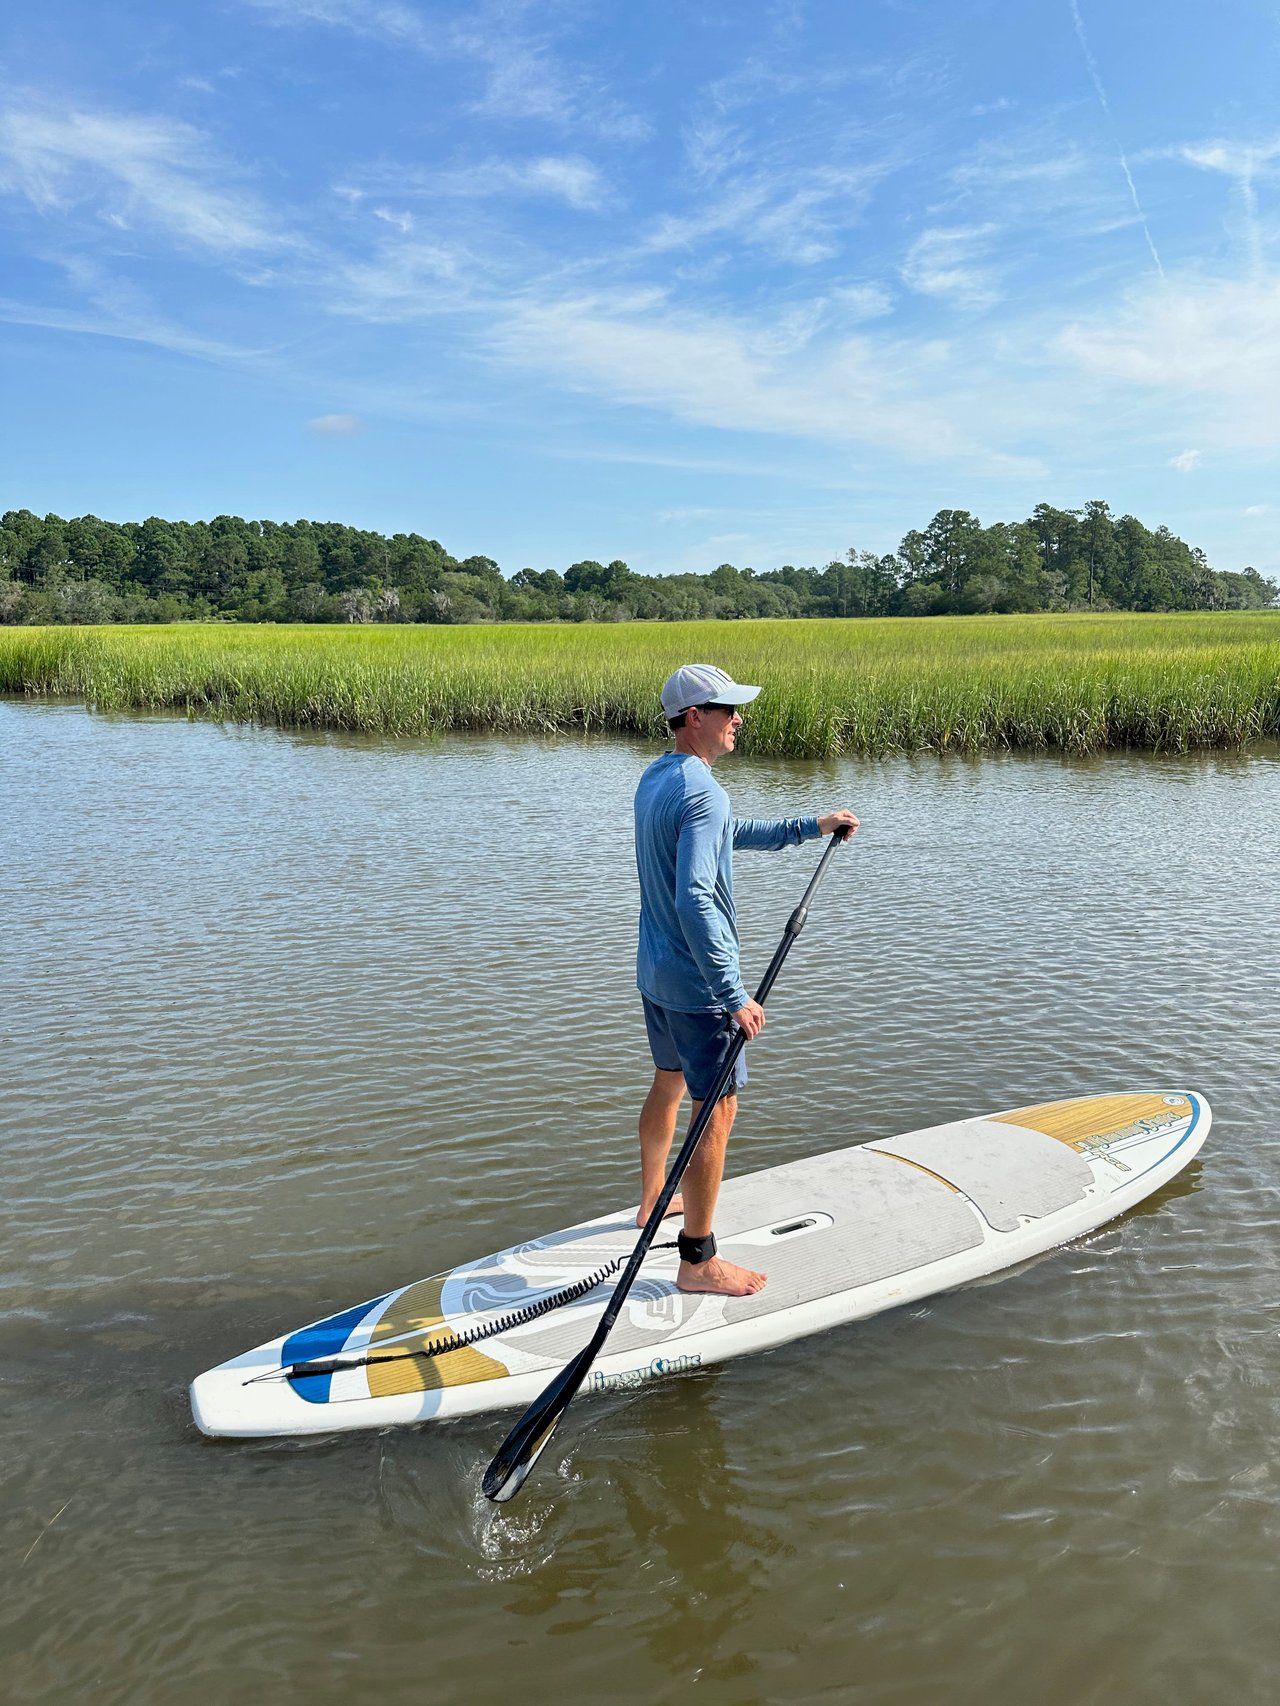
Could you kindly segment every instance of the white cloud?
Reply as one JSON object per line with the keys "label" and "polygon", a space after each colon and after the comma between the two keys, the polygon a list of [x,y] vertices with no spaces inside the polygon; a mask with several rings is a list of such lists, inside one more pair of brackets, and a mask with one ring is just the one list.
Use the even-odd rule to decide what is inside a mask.
{"label": "white cloud", "polygon": [[547,122],[563,129],[582,129],[619,140],[638,140],[649,134],[649,124],[612,96],[602,82],[558,62],[547,40],[521,31],[518,26],[518,8],[499,4],[465,9],[466,22],[456,24],[446,38],[451,52],[479,64],[485,79],[484,91],[472,105],[472,111],[507,122],[516,119]]}
{"label": "white cloud", "polygon": [[990,239],[1001,227],[989,222],[974,226],[932,228],[922,233],[912,246],[902,265],[902,277],[910,288],[922,294],[950,298],[962,307],[978,309],[990,306],[1001,297],[994,271],[975,262],[988,249]]}
{"label": "white cloud", "polygon": [[1131,292],[1112,309],[1067,326],[1053,342],[1058,353],[1101,378],[1146,388],[1168,398],[1171,412],[1198,432],[1212,431],[1214,443],[1280,449],[1280,273],[1253,278],[1185,278]]}
{"label": "white cloud", "polygon": [[604,199],[604,186],[600,173],[590,162],[580,157],[565,158],[546,157],[510,166],[510,181],[518,188],[529,192],[558,196],[576,208],[589,209],[599,207]]}
{"label": "white cloud", "polygon": [[351,436],[359,433],[363,428],[363,423],[360,417],[353,414],[331,414],[313,418],[307,422],[308,429],[321,435],[342,436]]}
{"label": "white cloud", "polygon": [[481,269],[471,256],[447,245],[416,240],[387,239],[371,257],[332,263],[321,280],[327,305],[332,311],[374,323],[410,323],[464,307],[476,297]]}
{"label": "white cloud", "polygon": [[810,309],[757,322],[672,308],[659,291],[641,290],[562,300],[507,303],[488,339],[497,356],[514,366],[543,372],[564,387],[592,392],[616,402],[658,409],[690,422],[737,431],[889,444],[916,457],[984,455],[984,448],[953,428],[948,411],[931,397],[927,371],[941,351],[916,352],[876,345],[863,336],[823,336],[824,315]]}
{"label": "white cloud", "polygon": [[838,255],[845,234],[859,223],[876,184],[893,169],[891,160],[845,166],[769,163],[759,169],[727,177],[717,194],[691,213],[661,215],[640,238],[636,252],[655,254],[691,248],[717,237],[733,237],[748,245],[762,248],[794,265],[811,266]]}
{"label": "white cloud", "polygon": [[211,250],[231,253],[277,248],[286,240],[260,203],[248,193],[220,185],[208,139],[190,125],[167,119],[79,110],[68,111],[34,103],[11,108],[0,117],[0,188],[25,196],[41,213],[68,213],[83,203],[92,205],[101,219],[119,229],[154,226]]}
{"label": "white cloud", "polygon": [[596,210],[608,201],[608,189],[602,174],[591,161],[580,155],[546,155],[523,159],[487,158],[470,164],[433,170],[382,165],[356,171],[334,191],[355,204],[371,193],[394,195],[401,198],[427,200],[445,197],[474,200],[514,195],[562,199],[577,209]]}
{"label": "white cloud", "polygon": [[1273,160],[1280,158],[1280,138],[1258,143],[1240,143],[1220,140],[1192,145],[1184,145],[1176,151],[1180,157],[1199,168],[1218,171],[1236,179],[1251,177]]}
{"label": "white cloud", "polygon": [[358,34],[392,43],[429,49],[433,39],[422,17],[410,7],[393,0],[245,0],[246,4],[281,24],[315,24],[346,28]]}
{"label": "white cloud", "polygon": [[237,346],[173,322],[157,309],[145,291],[123,279],[110,276],[95,262],[82,256],[69,256],[59,264],[80,301],[72,308],[0,298],[0,318],[10,323],[34,326],[79,335],[105,337],[143,344],[226,365],[239,365],[261,360],[268,351]]}
{"label": "white cloud", "polygon": [[1272,161],[1280,159],[1280,139],[1271,139],[1265,142],[1246,143],[1218,141],[1182,147],[1177,153],[1184,160],[1200,169],[1218,172],[1233,180],[1243,218],[1243,236],[1245,248],[1255,273],[1262,269],[1265,243],[1258,205],[1257,179],[1265,174]]}
{"label": "white cloud", "polygon": [[[687,167],[694,180],[705,189],[734,175],[761,169],[776,170],[780,145],[765,146],[765,137],[779,128],[761,119],[763,113],[777,114],[790,100],[811,119],[815,102],[847,89],[865,67],[855,67],[847,62],[810,63],[791,70],[778,60],[754,54],[701,88],[693,113],[684,122],[681,133]],[[829,164],[838,162],[846,139],[839,126],[824,125],[818,155]]]}
{"label": "white cloud", "polygon": [[685,128],[683,141],[687,162],[695,179],[705,184],[714,184],[734,170],[749,163],[752,157],[749,137],[742,127],[727,122],[721,110],[700,115]]}
{"label": "white cloud", "polygon": [[1249,517],[1259,517],[1270,513],[1272,506],[1268,504],[1262,503],[1245,507],[1244,514]]}
{"label": "white cloud", "polygon": [[648,134],[649,124],[616,100],[599,80],[562,64],[554,54],[545,29],[540,35],[522,26],[525,14],[542,17],[548,11],[531,0],[471,0],[467,6],[443,9],[431,17],[397,0],[243,0],[247,5],[277,25],[318,25],[341,28],[398,49],[408,48],[434,59],[460,59],[476,66],[484,83],[470,110],[509,122],[516,119],[548,122],[562,128],[584,129],[621,140],[635,140]]}
{"label": "white cloud", "polygon": [[864,284],[837,287],[828,292],[829,299],[838,307],[841,317],[851,320],[861,320],[881,317],[892,310],[893,300],[887,289],[880,285]]}
{"label": "white cloud", "polygon": [[263,353],[234,346],[223,341],[204,337],[183,327],[174,325],[158,316],[122,316],[94,309],[68,310],[0,297],[0,319],[8,323],[25,325],[74,334],[105,337],[139,343],[223,364],[240,363],[253,359]]}
{"label": "white cloud", "polygon": [[1202,460],[1202,452],[1198,449],[1188,449],[1168,459],[1169,465],[1183,473],[1192,473],[1200,467]]}
{"label": "white cloud", "polygon": [[[935,224],[976,225],[994,221],[1011,236],[1007,259],[1011,264],[1033,262],[1039,269],[1034,288],[1041,295],[1045,286],[1043,268],[1046,249],[1072,245],[1072,253],[1055,264],[1055,274],[1070,279],[1086,256],[1096,265],[1098,254],[1082,247],[1097,237],[1138,225],[1138,218],[1122,180],[1115,175],[1111,160],[1085,147],[1066,128],[1063,114],[1049,111],[990,136],[984,134],[971,151],[947,171],[944,184],[950,193],[927,204],[928,215]],[[1118,250],[1113,264],[1129,265]]]}
{"label": "white cloud", "polygon": [[948,175],[952,183],[961,188],[992,188],[1004,194],[1014,185],[1028,185],[1037,197],[1043,197],[1047,191],[1056,195],[1056,186],[1079,179],[1089,162],[1076,144],[1049,145],[1040,132],[1030,136],[1020,135],[1016,140],[984,145],[971,159],[953,167]]}
{"label": "white cloud", "polygon": [[691,247],[709,237],[732,235],[800,265],[813,265],[837,253],[841,236],[861,220],[876,185],[904,162],[900,142],[869,148],[867,128],[850,117],[848,85],[862,73],[847,63],[810,63],[802,69],[757,53],[704,87],[681,132],[686,166],[684,181],[695,203],[690,211],[668,212],[652,222],[643,244],[651,253]]}

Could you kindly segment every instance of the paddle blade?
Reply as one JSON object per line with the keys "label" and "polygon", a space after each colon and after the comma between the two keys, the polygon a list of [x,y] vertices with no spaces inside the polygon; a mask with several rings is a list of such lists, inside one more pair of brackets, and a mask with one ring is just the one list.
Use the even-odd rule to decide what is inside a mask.
{"label": "paddle blade", "polygon": [[520,1490],[582,1382],[598,1349],[595,1339],[558,1374],[524,1413],[506,1437],[482,1478],[482,1489],[486,1497],[497,1503],[508,1502]]}

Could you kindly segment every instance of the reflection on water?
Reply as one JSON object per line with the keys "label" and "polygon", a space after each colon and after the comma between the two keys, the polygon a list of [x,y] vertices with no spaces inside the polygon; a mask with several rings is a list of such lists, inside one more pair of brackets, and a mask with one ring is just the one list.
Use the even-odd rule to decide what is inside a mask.
{"label": "reflection on water", "polygon": [[[730,1160],[739,1170],[1031,1099],[1176,1082],[1204,1090],[1217,1118],[1200,1161],[1127,1219],[1012,1276],[634,1395],[579,1400],[520,1502],[496,1510],[478,1479],[509,1418],[312,1441],[203,1442],[190,1426],[184,1388],[192,1373],[267,1336],[449,1264],[634,1200],[633,1122],[648,1075],[634,992],[629,800],[646,749],[592,741],[391,742],[218,727],[0,703],[0,852],[6,877],[0,1119],[6,1234],[0,1249],[0,1356],[8,1407],[0,1535],[14,1568],[0,1619],[8,1699],[167,1706],[198,1688],[208,1699],[503,1703],[553,1684],[566,1703],[666,1701],[695,1686],[707,1701],[1050,1702],[1270,1701],[1276,1660],[1270,1571],[1279,1536],[1275,991],[1280,764],[1276,756],[725,764],[723,774],[744,814],[854,804],[866,827],[828,882],[771,1002]],[[747,965],[758,973],[813,865],[807,850],[738,860]]]}

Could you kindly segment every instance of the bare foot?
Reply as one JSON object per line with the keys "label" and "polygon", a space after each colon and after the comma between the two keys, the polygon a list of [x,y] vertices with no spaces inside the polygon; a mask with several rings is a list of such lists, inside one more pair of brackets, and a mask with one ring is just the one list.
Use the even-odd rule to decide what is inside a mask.
{"label": "bare foot", "polygon": [[[643,1227],[647,1222],[649,1216],[657,1200],[656,1194],[647,1207],[642,1203],[638,1209],[635,1224],[639,1227]],[[677,1194],[667,1208],[664,1215],[664,1219],[676,1214],[682,1214],[684,1205],[682,1196]]]}
{"label": "bare foot", "polygon": [[767,1283],[767,1275],[732,1264],[719,1256],[697,1266],[681,1260],[676,1281],[677,1289],[683,1292],[733,1296],[745,1296],[759,1292]]}

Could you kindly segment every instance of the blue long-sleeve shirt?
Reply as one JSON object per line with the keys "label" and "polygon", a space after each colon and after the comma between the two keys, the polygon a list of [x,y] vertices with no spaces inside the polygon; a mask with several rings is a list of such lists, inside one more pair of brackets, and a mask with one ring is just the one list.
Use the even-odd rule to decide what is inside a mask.
{"label": "blue long-sleeve shirt", "polygon": [[821,835],[816,816],[779,819],[733,819],[729,798],[704,761],[693,755],[670,751],[647,766],[635,795],[636,858],[641,892],[637,986],[654,1003],[682,1012],[737,1010],[748,1001],[739,966],[739,941],[733,895],[732,848],[741,847],[773,850]]}

